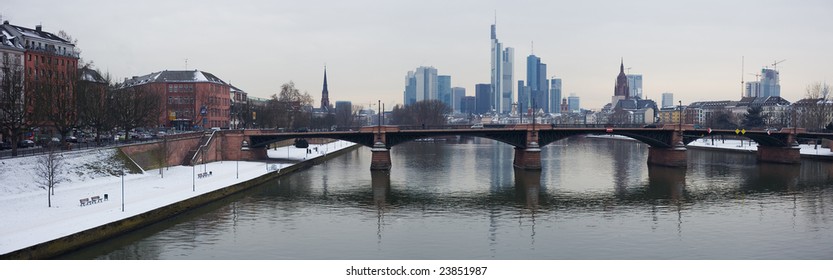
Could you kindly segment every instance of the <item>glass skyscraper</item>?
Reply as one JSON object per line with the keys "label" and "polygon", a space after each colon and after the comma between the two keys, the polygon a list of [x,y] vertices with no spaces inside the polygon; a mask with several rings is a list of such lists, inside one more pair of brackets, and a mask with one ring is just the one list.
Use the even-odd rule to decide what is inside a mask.
{"label": "glass skyscraper", "polygon": [[494,23],[491,27],[491,85],[490,85],[493,95],[490,104],[497,112],[502,113],[508,112],[511,108],[511,104],[514,99],[513,82],[514,49],[509,47],[503,49],[503,44],[498,41],[496,34],[496,26]]}
{"label": "glass skyscraper", "polygon": [[554,78],[550,80],[550,96],[549,100],[550,106],[549,104],[550,109],[549,112],[554,113],[561,113],[561,108],[560,103],[562,99],[562,80],[559,78]]}
{"label": "glass skyscraper", "polygon": [[451,76],[445,75],[438,75],[437,78],[437,99],[446,104],[449,108],[453,108],[451,88]]}
{"label": "glass skyscraper", "polygon": [[527,56],[527,84],[529,99],[529,101],[535,103],[524,104],[525,107],[534,107],[536,111],[540,108],[549,113],[549,86],[546,77],[546,64],[542,63],[540,58],[534,55]]}
{"label": "glass skyscraper", "polygon": [[630,98],[640,98],[640,99],[644,98],[643,95],[642,82],[643,78],[642,74],[629,74],[625,76],[627,76],[628,84],[630,92],[629,94]]}
{"label": "glass skyscraper", "polygon": [[760,97],[780,96],[779,72],[773,69],[764,68],[761,72],[760,81]]}

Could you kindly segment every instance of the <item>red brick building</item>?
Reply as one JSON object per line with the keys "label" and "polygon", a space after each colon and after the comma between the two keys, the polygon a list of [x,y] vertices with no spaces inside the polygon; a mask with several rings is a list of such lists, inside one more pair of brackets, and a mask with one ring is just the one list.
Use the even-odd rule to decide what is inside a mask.
{"label": "red brick building", "polygon": [[2,27],[3,33],[12,39],[16,40],[24,47],[24,57],[25,79],[27,83],[47,78],[58,80],[74,80],[78,67],[77,63],[79,55],[75,48],[74,44],[54,34],[44,31],[41,25],[37,25],[34,29],[13,25],[11,25],[8,21],[4,21]]}
{"label": "red brick building", "polygon": [[41,25],[37,25],[34,29],[13,25],[5,20],[0,27],[5,38],[13,40],[22,45],[24,54],[23,58],[24,96],[27,112],[37,112],[32,119],[26,119],[30,124],[41,127],[41,133],[54,134],[56,131],[48,131],[53,128],[66,130],[69,124],[76,117],[74,107],[73,85],[77,79],[79,54],[75,49],[74,44],[57,35],[43,30]]}
{"label": "red brick building", "polygon": [[217,127],[226,128],[230,127],[230,109],[231,105],[230,90],[230,85],[210,73],[196,70],[174,71],[165,70],[142,76],[135,76],[131,79],[126,79],[122,88],[139,87],[157,93],[164,93],[164,109],[159,118],[159,126],[170,127],[181,129],[206,128]]}

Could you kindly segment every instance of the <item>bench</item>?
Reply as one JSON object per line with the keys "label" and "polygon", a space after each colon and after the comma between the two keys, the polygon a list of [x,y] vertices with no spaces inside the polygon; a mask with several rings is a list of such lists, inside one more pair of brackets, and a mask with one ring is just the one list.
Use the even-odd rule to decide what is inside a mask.
{"label": "bench", "polygon": [[209,171],[211,172],[205,172],[197,174],[198,178],[205,178],[211,176],[213,172]]}
{"label": "bench", "polygon": [[84,199],[80,199],[80,206],[82,207],[89,204],[90,203],[88,198],[82,198]]}
{"label": "bench", "polygon": [[90,200],[92,203],[96,203],[104,201],[98,196],[94,196],[90,198]]}

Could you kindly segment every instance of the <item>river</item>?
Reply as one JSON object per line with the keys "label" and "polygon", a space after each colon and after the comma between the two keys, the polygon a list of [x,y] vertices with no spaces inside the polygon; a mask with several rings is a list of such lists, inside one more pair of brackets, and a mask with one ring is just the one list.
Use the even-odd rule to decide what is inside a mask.
{"label": "river", "polygon": [[833,259],[833,163],[803,160],[799,166],[757,163],[754,154],[688,150],[688,168],[668,168],[647,166],[647,145],[632,141],[579,138],[565,139],[542,148],[542,172],[514,170],[512,146],[486,139],[463,139],[458,140],[405,143],[390,150],[393,166],[390,172],[370,172],[370,150],[363,147],[340,157],[123,236],[62,256],[66,259],[264,259],[268,260],[369,259],[810,259]]}

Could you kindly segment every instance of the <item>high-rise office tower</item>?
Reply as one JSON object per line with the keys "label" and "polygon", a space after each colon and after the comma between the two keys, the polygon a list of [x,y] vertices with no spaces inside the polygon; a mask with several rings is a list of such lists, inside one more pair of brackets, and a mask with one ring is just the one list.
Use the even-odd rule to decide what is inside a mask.
{"label": "high-rise office tower", "polygon": [[580,110],[580,98],[574,93],[570,93],[570,96],[566,99],[568,99],[568,103],[569,111],[572,112],[579,112]]}
{"label": "high-rise office tower", "polygon": [[450,108],[452,108],[451,93],[451,76],[445,75],[438,75],[437,78],[437,99],[444,103]]}
{"label": "high-rise office tower", "polygon": [[404,101],[403,101],[405,105],[410,105],[416,103],[416,77],[414,71],[409,71],[406,76],[405,81]]}
{"label": "high-rise office tower", "polygon": [[549,112],[549,86],[546,77],[546,64],[542,63],[541,62],[540,58],[534,55],[527,56],[527,85],[529,93],[530,102],[535,102],[528,105],[530,107],[534,107],[536,111],[540,108],[544,109],[545,112]]}
{"label": "high-rise office tower", "polygon": [[531,108],[531,100],[529,87],[525,85],[524,80],[517,80],[518,106],[518,111],[523,114],[527,113],[527,108]]}
{"label": "high-rise office tower", "polygon": [[780,91],[779,72],[773,69],[765,68],[761,70],[760,83],[760,97],[780,96]]}
{"label": "high-rise office tower", "polygon": [[457,112],[462,112],[461,103],[462,98],[465,97],[465,88],[461,87],[454,87],[451,89],[452,109],[453,110]]}
{"label": "high-rise office tower", "polygon": [[638,98],[643,99],[642,85],[642,81],[643,77],[642,74],[627,74],[626,76],[628,81],[629,93],[630,98]]}
{"label": "high-rise office tower", "polygon": [[491,101],[493,100],[491,92],[491,84],[477,84],[475,87],[475,93],[476,101],[474,113],[479,114],[490,112],[492,109],[491,105]]}
{"label": "high-rise office tower", "polygon": [[509,47],[503,49],[503,44],[498,41],[496,34],[496,24],[492,24],[491,29],[491,87],[493,95],[493,99],[490,104],[497,112],[502,113],[508,112],[511,108],[511,104],[514,99],[513,82],[514,49]]}
{"label": "high-rise office tower", "polygon": [[472,114],[476,113],[476,104],[477,100],[475,96],[464,96],[461,100],[460,112],[466,114]]}
{"label": "high-rise office tower", "polygon": [[673,97],[673,93],[671,93],[665,92],[667,93],[662,93],[662,108],[671,107],[675,106],[674,105]]}
{"label": "high-rise office tower", "polygon": [[416,85],[416,101],[418,102],[427,100],[438,99],[437,89],[438,87],[437,68],[421,66],[415,71]]}
{"label": "high-rise office tower", "polygon": [[550,111],[548,112],[555,113],[561,113],[561,107],[559,103],[562,98],[562,80],[559,78],[551,78],[550,81]]}
{"label": "high-rise office tower", "polygon": [[749,81],[751,82],[746,82],[746,86],[745,97],[757,97],[761,96],[761,82],[759,81]]}

